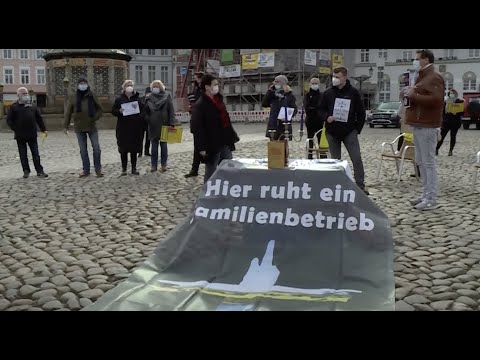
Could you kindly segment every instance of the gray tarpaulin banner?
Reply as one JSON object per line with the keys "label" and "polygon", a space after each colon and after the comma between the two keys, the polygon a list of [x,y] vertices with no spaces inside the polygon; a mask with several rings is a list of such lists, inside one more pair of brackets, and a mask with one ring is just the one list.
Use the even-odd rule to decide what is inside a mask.
{"label": "gray tarpaulin banner", "polygon": [[262,162],[234,161],[222,162],[210,181],[204,187],[191,215],[171,232],[151,257],[124,282],[84,310],[205,310],[210,311],[317,310],[394,310],[393,240],[388,218],[348,177],[343,167],[333,162],[318,160],[304,162],[292,169],[267,170]]}

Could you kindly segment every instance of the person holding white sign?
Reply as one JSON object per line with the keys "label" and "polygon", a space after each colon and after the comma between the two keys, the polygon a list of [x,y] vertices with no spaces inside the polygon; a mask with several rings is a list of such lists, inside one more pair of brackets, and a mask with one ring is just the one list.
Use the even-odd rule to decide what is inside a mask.
{"label": "person holding white sign", "polygon": [[127,176],[127,171],[128,155],[130,152],[131,166],[133,175],[140,175],[136,168],[137,162],[137,154],[142,152],[144,124],[143,117],[141,113],[143,109],[143,103],[138,92],[134,90],[134,82],[131,80],[126,80],[122,86],[123,91],[121,95],[117,97],[113,105],[112,114],[117,117],[116,135],[117,139],[118,150],[121,156],[122,170],[121,176]]}
{"label": "person holding white sign", "polygon": [[341,147],[342,141],[345,146],[349,154],[352,161],[354,172],[355,183],[368,195],[370,194],[366,189],[364,179],[364,167],[361,155],[358,137],[362,130],[366,119],[366,114],[362,99],[359,91],[353,87],[348,79],[348,70],[344,67],[338,67],[333,70],[332,87],[324,92],[320,107],[321,119],[326,122],[326,133],[330,152],[333,159],[341,160]]}
{"label": "person holding white sign", "polygon": [[[292,138],[292,132],[291,119],[296,115],[297,111],[296,99],[292,92],[291,86],[288,86],[288,81],[287,77],[283,75],[279,75],[275,79],[272,85],[266,94],[262,102],[262,106],[265,108],[270,108],[270,115],[266,133],[266,137],[276,140],[281,139],[287,129],[290,135],[290,141]],[[285,107],[287,107],[287,120],[285,120]],[[293,111],[288,112],[288,108],[293,109]],[[283,122],[288,123],[284,126]]]}

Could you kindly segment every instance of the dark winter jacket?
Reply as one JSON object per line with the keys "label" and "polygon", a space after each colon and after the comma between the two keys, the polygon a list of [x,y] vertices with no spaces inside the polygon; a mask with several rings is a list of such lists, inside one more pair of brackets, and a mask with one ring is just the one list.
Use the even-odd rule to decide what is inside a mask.
{"label": "dark winter jacket", "polygon": [[[117,117],[116,133],[118,149],[120,153],[124,153],[128,152],[135,153],[141,153],[142,149],[144,126],[144,119],[142,113],[144,106],[138,92],[137,92],[129,98],[124,93],[117,97],[113,105],[112,114]],[[141,113],[127,116],[124,116],[120,111],[122,104],[132,102],[137,101]]]}
{"label": "dark winter jacket", "polygon": [[[296,99],[291,91],[290,87],[287,87],[287,91],[281,90],[277,90],[272,86],[267,92],[262,102],[262,106],[265,108],[270,108],[270,114],[266,133],[266,137],[270,138],[269,130],[276,130],[275,139],[278,139],[285,131],[282,120],[278,120],[280,109],[285,106],[291,108],[295,109],[293,116],[295,116],[297,112]],[[291,125],[288,125],[288,129],[291,135],[292,131]]]}
{"label": "dark winter jacket", "polygon": [[322,93],[318,90],[314,90],[310,89],[304,96],[304,107],[306,115],[305,123],[307,127],[311,127],[321,129],[323,126],[324,121],[322,119],[320,110],[320,106],[322,98]]}
{"label": "dark winter jacket", "polygon": [[[77,101],[79,90],[77,90],[76,94],[70,97],[65,115],[65,120],[64,124],[65,130],[69,128],[71,119],[73,114],[73,119],[75,132],[88,132],[96,130],[96,122],[102,117],[103,111],[96,97],[92,91],[89,88],[81,98],[80,105],[80,111],[78,111],[77,105]],[[93,103],[93,110],[91,108]],[[90,114],[92,110],[94,113]]]}
{"label": "dark winter jacket", "polygon": [[15,139],[24,140],[30,140],[37,137],[37,124],[42,132],[47,131],[42,117],[38,108],[34,106],[26,106],[17,102],[15,102],[10,108],[7,117],[7,124],[15,134]]}
{"label": "dark winter jacket", "polygon": [[[206,151],[207,157],[202,160],[207,162],[209,157],[219,152],[224,146],[228,146],[232,151],[235,150],[234,144],[238,142],[239,138],[232,125],[229,116],[226,125],[222,120],[221,115],[211,99],[210,100],[207,95],[203,94],[195,105],[192,114],[192,131],[194,135],[194,140],[195,150],[199,152]],[[219,94],[217,96],[223,106],[223,96]]]}
{"label": "dark winter jacket", "polygon": [[160,140],[162,126],[174,126],[175,122],[175,113],[172,98],[167,92],[164,91],[157,95],[152,93],[146,97],[145,106],[145,119],[148,125],[150,140],[155,141]]}
{"label": "dark winter jacket", "polygon": [[341,90],[337,87],[331,87],[324,92],[320,107],[321,119],[325,122],[329,116],[333,116],[335,102],[337,98],[346,99],[351,100],[349,113],[347,122],[343,122],[335,121],[331,123],[326,122],[326,129],[327,133],[340,140],[342,140],[351,132],[355,130],[360,134],[365,123],[366,117],[366,113],[359,91],[351,85],[350,81],[348,79],[345,85]]}

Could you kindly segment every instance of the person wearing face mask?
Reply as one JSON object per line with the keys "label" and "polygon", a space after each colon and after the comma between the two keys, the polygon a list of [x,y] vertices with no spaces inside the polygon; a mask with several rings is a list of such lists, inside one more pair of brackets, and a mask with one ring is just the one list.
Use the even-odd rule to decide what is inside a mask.
{"label": "person wearing face mask", "polygon": [[[189,102],[190,102],[189,106],[189,110],[190,116],[192,113],[192,109],[194,105],[198,100],[201,96],[202,92],[200,88],[200,84],[201,80],[204,75],[204,72],[198,72],[194,74],[194,89],[192,93],[188,95]],[[193,158],[192,167],[189,173],[184,176],[187,178],[194,177],[198,176],[198,171],[200,166],[201,160],[201,156],[194,150]],[[195,144],[194,147],[195,150]]]}
{"label": "person wearing face mask", "polygon": [[206,183],[213,174],[220,163],[225,159],[232,159],[232,153],[235,149],[235,144],[240,140],[233,127],[222,96],[219,92],[219,80],[210,74],[205,74],[201,81],[201,85],[202,95],[193,108],[191,126],[194,137],[195,150],[200,154],[205,165],[205,171],[204,182]]}
{"label": "person wearing face mask", "polygon": [[438,188],[437,180],[436,159],[435,152],[438,140],[438,129],[441,125],[444,106],[445,83],[441,75],[434,70],[434,54],[429,50],[424,49],[416,51],[416,58],[414,65],[419,71],[414,86],[410,87],[406,94],[410,100],[410,107],[406,109],[406,124],[412,126],[413,130],[415,150],[415,158],[416,162],[420,168],[423,182],[423,191],[420,197],[410,200],[410,203],[418,210],[430,210],[436,208],[437,186]]}
{"label": "person wearing face mask", "polygon": [[[291,86],[288,86],[288,81],[287,77],[283,75],[279,75],[275,79],[272,85],[268,90],[262,101],[262,106],[265,108],[270,108],[270,114],[266,133],[266,137],[276,140],[281,139],[287,129],[290,135],[289,138],[292,139],[292,128],[291,123],[286,126],[283,125],[284,120],[279,120],[280,112],[282,107],[294,108],[293,118],[296,115],[297,111],[296,99],[292,92]],[[273,130],[273,137],[271,135]]]}
{"label": "person wearing face mask", "polygon": [[145,118],[148,124],[149,130],[149,135],[151,143],[151,172],[156,172],[158,169],[158,149],[160,144],[161,154],[161,160],[160,158],[162,172],[167,171],[168,150],[167,143],[160,141],[162,126],[175,126],[175,112],[172,99],[169,93],[166,92],[164,84],[159,80],[154,80],[151,84],[152,93],[146,98],[145,109]]}
{"label": "person wearing face mask", "polygon": [[89,87],[87,78],[84,76],[80,76],[77,83],[77,90],[74,96],[70,98],[66,109],[64,126],[66,135],[69,136],[69,128],[72,116],[73,116],[74,129],[77,136],[83,166],[83,170],[79,177],[86,177],[90,175],[91,170],[87,144],[87,137],[90,138],[93,150],[93,156],[95,172],[97,177],[103,177],[101,161],[101,152],[96,122],[101,118],[103,111],[90,87]]}
{"label": "person wearing face mask", "polygon": [[[326,122],[326,134],[332,159],[341,159],[341,146],[342,142],[347,150],[352,161],[355,181],[358,187],[363,190],[365,194],[370,195],[365,186],[364,175],[364,167],[361,155],[358,137],[364,126],[366,118],[366,111],[359,91],[353,87],[348,79],[348,70],[344,67],[334,68],[332,82],[333,86],[325,91],[320,106],[321,119]],[[341,121],[333,116],[335,105],[338,99],[342,99],[343,102],[349,104],[348,116],[346,121]]]}
{"label": "person wearing face mask", "polygon": [[456,142],[456,136],[461,126],[461,119],[465,112],[455,112],[455,114],[451,108],[450,104],[464,104],[464,100],[458,98],[458,92],[454,89],[450,89],[449,92],[448,97],[445,104],[443,116],[443,121],[441,131],[441,139],[438,143],[436,147],[436,154],[437,156],[439,151],[449,131],[450,133],[450,147],[449,151],[448,156],[452,156],[453,152]]}
{"label": "person wearing face mask", "polygon": [[[127,176],[127,171],[128,155],[130,152],[131,166],[131,173],[134,175],[139,175],[137,168],[137,154],[142,151],[143,134],[144,130],[143,117],[141,113],[143,109],[143,104],[140,98],[139,93],[134,90],[134,82],[131,80],[127,80],[122,84],[123,91],[121,95],[117,97],[113,105],[112,114],[117,117],[116,133],[118,149],[121,156],[122,170],[121,176]],[[122,104],[132,103],[134,107],[138,106],[139,114],[132,114],[124,117]]]}
{"label": "person wearing face mask", "polygon": [[[322,94],[319,89],[320,81],[318,78],[312,78],[310,81],[310,90],[305,94],[304,99],[304,107],[306,114],[306,118],[305,123],[307,130],[307,135],[309,139],[312,139],[317,132],[323,128],[324,121],[321,118],[320,109],[320,105],[322,97]],[[309,152],[308,159],[313,159],[313,155],[312,152]],[[309,147],[312,148],[313,146],[313,141],[310,141]],[[320,143],[320,133],[318,136],[318,140]]]}
{"label": "person wearing face mask", "polygon": [[28,93],[28,90],[24,87],[20,87],[17,91],[18,100],[11,106],[7,115],[7,124],[14,133],[18,148],[21,163],[24,175],[23,178],[28,178],[30,174],[27,145],[30,149],[35,169],[38,177],[49,177],[45,173],[41,164],[37,139],[37,126],[46,137],[47,131],[43,119],[38,108],[32,105],[31,98]]}

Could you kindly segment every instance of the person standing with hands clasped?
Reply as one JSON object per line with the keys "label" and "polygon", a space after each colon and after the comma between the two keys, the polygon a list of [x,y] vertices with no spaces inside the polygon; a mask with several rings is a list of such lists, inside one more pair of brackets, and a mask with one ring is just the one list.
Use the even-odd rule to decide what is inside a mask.
{"label": "person standing with hands clasped", "polygon": [[83,170],[80,176],[82,178],[90,175],[90,163],[87,145],[87,135],[90,139],[93,150],[93,156],[95,172],[97,177],[103,177],[101,161],[101,153],[99,141],[98,131],[96,127],[96,123],[101,117],[103,113],[102,109],[90,88],[86,76],[80,76],[77,83],[77,89],[76,94],[69,99],[66,112],[64,125],[65,133],[69,136],[68,128],[73,114],[75,134],[76,133],[81,155]]}
{"label": "person standing with hands clasped", "polygon": [[355,181],[358,187],[363,190],[366,195],[370,193],[366,190],[364,178],[364,167],[361,155],[358,137],[364,127],[366,116],[365,110],[361,96],[358,90],[352,86],[347,77],[349,73],[345,67],[338,67],[333,70],[332,87],[324,92],[320,107],[321,119],[326,122],[326,134],[329,145],[330,154],[333,159],[341,160],[341,147],[342,141],[345,146],[352,161]]}
{"label": "person standing with hands clasped", "polygon": [[[304,107],[306,114],[306,118],[305,123],[307,130],[307,135],[309,139],[313,139],[314,135],[323,128],[324,122],[321,118],[320,109],[322,94],[319,89],[320,81],[318,78],[312,78],[310,81],[310,90],[305,94],[304,99]],[[313,159],[313,155],[311,151],[308,154],[308,159]],[[313,148],[313,141],[310,141],[309,148]],[[320,134],[318,134],[318,142],[320,143]]]}
{"label": "person standing with hands clasped", "polygon": [[7,124],[14,133],[18,148],[22,167],[24,173],[23,178],[28,178],[30,174],[30,168],[28,158],[27,144],[30,149],[37,176],[45,178],[49,176],[44,171],[40,161],[40,157],[37,139],[37,125],[45,138],[48,134],[42,117],[38,108],[32,105],[31,97],[29,96],[28,91],[25,87],[20,87],[17,91],[18,100],[11,106],[7,115]]}
{"label": "person standing with hands clasped", "polygon": [[[137,162],[137,154],[141,152],[142,148],[144,127],[142,112],[143,108],[143,104],[140,98],[139,93],[134,90],[134,84],[132,80],[127,80],[122,84],[123,92],[115,101],[112,110],[112,114],[117,117],[116,133],[118,149],[121,156],[122,168],[122,176],[127,175],[128,154],[130,153],[132,172],[133,175],[140,175],[136,168]],[[125,110],[126,105],[128,110]]]}

